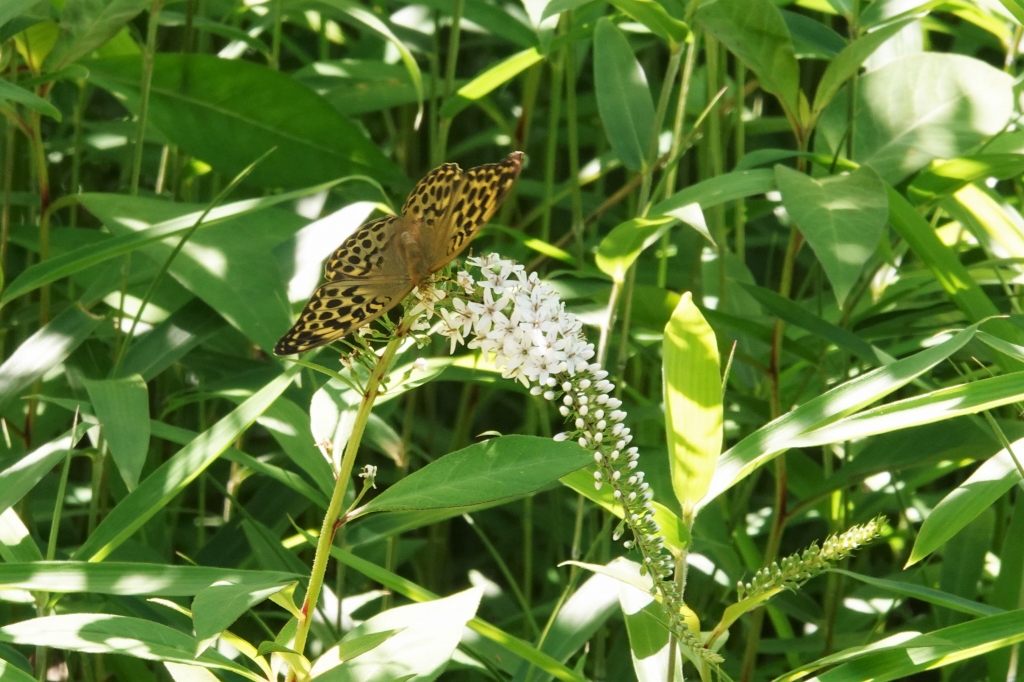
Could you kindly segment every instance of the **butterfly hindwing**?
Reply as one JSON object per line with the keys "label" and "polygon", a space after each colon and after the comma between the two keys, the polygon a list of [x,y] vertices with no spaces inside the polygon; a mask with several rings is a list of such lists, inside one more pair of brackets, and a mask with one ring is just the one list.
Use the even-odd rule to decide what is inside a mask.
{"label": "butterfly hindwing", "polygon": [[386,257],[390,257],[389,248],[396,232],[401,229],[402,221],[398,216],[385,216],[369,221],[360,227],[335,250],[327,260],[325,266],[325,275],[328,280],[360,278],[383,272],[387,263]]}
{"label": "butterfly hindwing", "polygon": [[408,278],[373,277],[361,280],[348,279],[328,282],[317,289],[293,326],[278,342],[273,351],[278,355],[287,355],[312,349],[343,337],[380,317],[403,300],[413,288]]}

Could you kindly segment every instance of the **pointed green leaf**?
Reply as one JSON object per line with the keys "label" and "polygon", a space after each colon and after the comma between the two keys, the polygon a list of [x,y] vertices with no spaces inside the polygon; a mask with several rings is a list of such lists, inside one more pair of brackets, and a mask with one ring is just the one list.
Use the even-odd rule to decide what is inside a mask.
{"label": "pointed green leaf", "polygon": [[246,401],[184,447],[151,474],[107,515],[76,553],[75,557],[93,561],[100,561],[127,539],[158,511],[173,499],[223,453],[288,387],[303,367],[295,365],[270,382]]}
{"label": "pointed green leaf", "polygon": [[663,333],[663,376],[666,434],[673,489],[681,506],[684,519],[691,519],[696,505],[703,497],[710,484],[721,449],[723,436],[722,382],[717,340],[714,332],[693,302],[689,291],[682,296]]}
{"label": "pointed green leaf", "polygon": [[192,603],[192,609],[196,640],[196,656],[200,655],[210,646],[223,630],[227,629],[243,614],[275,593],[279,592],[289,584],[276,580],[272,580],[262,583],[246,583],[235,584],[225,581],[219,581],[197,593]]}
{"label": "pointed green leaf", "polygon": [[595,91],[601,120],[607,137],[614,151],[625,166],[635,171],[646,165],[648,150],[654,134],[655,109],[645,74],[625,36],[608,18],[601,18],[594,29],[594,71]]}
{"label": "pointed green leaf", "polygon": [[850,174],[817,179],[778,164],[775,168],[776,180],[785,208],[815,253],[831,284],[840,308],[859,277],[863,267],[875,250],[884,230],[888,216],[888,205],[885,185],[874,171],[865,167]]}
{"label": "pointed green leaf", "polygon": [[96,50],[118,33],[125,24],[151,5],[151,0],[65,0],[61,16],[61,33],[54,47],[47,57],[44,66],[46,71],[56,71]]}
{"label": "pointed green leaf", "polygon": [[701,4],[696,16],[696,22],[721,42],[756,74],[761,88],[777,97],[793,124],[800,120],[799,95],[799,69],[789,31],[779,9],[769,0],[710,0]]}
{"label": "pointed green leaf", "polygon": [[150,432],[149,397],[147,385],[142,376],[134,375],[123,379],[91,380],[84,381],[96,416],[103,428],[103,434],[108,444],[115,463],[129,491],[134,490],[137,485],[149,450]]}
{"label": "pointed green leaf", "polygon": [[21,104],[28,108],[60,121],[62,117],[61,112],[49,102],[30,91],[16,84],[0,78],[0,101],[6,101]]}
{"label": "pointed green leaf", "polygon": [[515,435],[508,435],[478,443],[440,458],[404,478],[376,497],[364,508],[364,512],[419,510],[470,506],[497,500],[511,500],[536,491],[591,462],[593,455],[573,441],[559,443],[547,438]]}

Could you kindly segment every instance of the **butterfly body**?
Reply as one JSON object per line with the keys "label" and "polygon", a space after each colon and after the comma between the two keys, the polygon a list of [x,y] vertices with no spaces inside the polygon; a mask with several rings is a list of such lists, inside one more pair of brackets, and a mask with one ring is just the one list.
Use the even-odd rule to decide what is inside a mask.
{"label": "butterfly body", "polygon": [[293,326],[278,342],[273,352],[278,355],[287,355],[311,349],[341,338],[376,319],[401,302],[406,296],[457,257],[494,214],[519,175],[523,158],[522,152],[515,152],[501,162],[477,167],[464,172],[455,164],[444,164],[427,174],[410,193],[399,216],[387,216],[369,221],[348,238],[328,259],[325,268],[326,282],[317,289]]}

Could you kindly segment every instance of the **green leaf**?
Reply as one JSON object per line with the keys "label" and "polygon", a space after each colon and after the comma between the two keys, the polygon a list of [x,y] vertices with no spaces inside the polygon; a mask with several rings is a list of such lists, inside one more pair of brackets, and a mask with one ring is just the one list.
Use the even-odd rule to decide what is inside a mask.
{"label": "green leaf", "polygon": [[[929,52],[900,58],[862,76],[858,81],[854,123],[853,161],[873,167],[887,183],[896,184],[937,158],[953,159],[966,153],[987,137],[1000,132],[1008,123],[1013,111],[1013,81],[1010,76],[979,60],[960,55]],[[819,121],[817,141],[824,142],[830,156],[842,144],[848,129],[847,93],[841,90],[824,111]],[[929,82],[929,89],[919,86]]]}
{"label": "green leaf", "polygon": [[5,0],[0,5],[0,28],[9,21],[18,17],[29,9],[35,5],[39,4],[39,0]]}
{"label": "green leaf", "polygon": [[218,678],[206,669],[198,666],[171,662],[165,662],[164,665],[174,682],[220,682]]}
{"label": "green leaf", "polygon": [[34,677],[24,672],[13,664],[0,658],[0,682],[36,682]]}
{"label": "green leaf", "polygon": [[[1009,451],[1002,449],[976,469],[967,479],[943,498],[926,517],[919,531],[906,566],[911,566],[931,554],[992,505],[1009,490],[1021,480],[1021,473]],[[1024,438],[1010,444],[1017,461],[1024,465]]]}
{"label": "green leaf", "polygon": [[822,427],[810,430],[794,438],[792,443],[793,447],[810,447],[860,438],[976,413],[1013,403],[1024,398],[1024,371],[982,379],[941,389],[891,403],[844,418]]}
{"label": "green leaf", "polygon": [[129,491],[137,486],[149,450],[150,432],[149,397],[146,381],[139,374],[120,379],[95,380],[83,380],[94,410],[103,430],[103,434],[109,446],[112,457]]}
{"label": "green leaf", "polygon": [[799,68],[788,28],[778,8],[769,0],[712,0],[702,3],[696,14],[696,22],[722,43],[755,73],[761,88],[777,97],[782,105],[791,124],[796,125],[800,122],[800,105]]}
{"label": "green leaf", "polygon": [[[638,682],[665,682],[668,669],[670,636],[665,608],[652,597],[648,589],[642,590],[624,584],[619,587],[618,592],[619,602],[629,639],[631,657]],[[682,657],[676,656],[675,679],[682,680]],[[639,566],[631,562],[627,562],[639,579]]]}
{"label": "green leaf", "polygon": [[[367,620],[348,633],[337,647],[330,649],[315,661],[310,676],[320,682],[337,682],[353,680],[364,682],[388,682],[404,675],[411,675],[428,682],[441,674],[462,638],[463,630],[475,614],[483,594],[482,588],[475,588],[441,599],[389,609]],[[343,662],[339,650],[347,642],[376,633],[391,633],[400,631],[361,655]]]}
{"label": "green leaf", "polygon": [[612,5],[642,24],[667,43],[670,48],[674,49],[680,44],[686,41],[690,33],[689,27],[683,22],[671,16],[662,5],[652,0],[610,0]]}
{"label": "green leaf", "polygon": [[678,221],[668,215],[654,218],[633,218],[618,225],[601,240],[595,258],[595,263],[600,270],[612,277],[613,281],[622,284],[629,269],[644,250],[660,240],[661,236]]}
{"label": "green leaf", "polygon": [[41,561],[43,558],[39,548],[36,544],[29,531],[13,508],[9,507],[0,513],[0,558],[9,563],[18,563],[36,561]]}
{"label": "green leaf", "polygon": [[886,41],[913,21],[912,18],[887,25],[861,37],[846,46],[827,66],[818,84],[812,109],[812,115],[816,119],[849,79],[857,73],[865,60],[870,56]]}
{"label": "green leaf", "polygon": [[[1006,527],[1001,550],[999,555],[1001,568],[988,596],[988,601],[995,607],[1000,607],[1010,611],[1018,608],[1024,574],[1024,535],[1024,504],[1015,504],[1010,521]],[[1012,651],[1003,649],[988,655],[988,668],[991,679],[1005,679],[1011,663]]]}
{"label": "green leaf", "polygon": [[1005,203],[1005,199],[991,190],[972,183],[961,188],[951,197],[941,202],[941,206],[956,220],[973,233],[980,243],[990,251],[1004,251],[1006,255],[1015,258],[1024,257],[1024,232],[1021,228],[1019,215],[1013,207]]}
{"label": "green leaf", "polygon": [[624,34],[607,18],[601,18],[597,23],[594,33],[594,70],[595,92],[601,120],[607,137],[615,153],[626,167],[635,171],[646,166],[648,150],[654,134],[654,105],[645,74]]}
{"label": "green leaf", "polygon": [[135,340],[127,352],[120,372],[122,376],[138,374],[148,381],[152,379],[186,355],[193,349],[226,326],[222,318],[209,306],[200,299],[196,298],[174,312],[151,330]]}
{"label": "green leaf", "polygon": [[283,589],[290,584],[294,585],[296,581],[269,580],[261,583],[244,582],[235,584],[227,581],[219,581],[197,593],[192,603],[192,609],[196,640],[196,656],[200,655],[215,641],[218,636],[247,611]]}
{"label": "green leaf", "polygon": [[704,180],[682,190],[654,206],[647,217],[629,220],[617,226],[600,242],[595,259],[597,266],[616,281],[624,281],[625,273],[645,249],[657,242],[664,233],[681,220],[713,242],[702,213],[697,209],[705,209],[738,199],[767,192],[775,189],[774,175],[769,170],[751,170],[729,173]]}
{"label": "green leaf", "polygon": [[693,203],[697,203],[704,209],[738,199],[765,193],[776,189],[774,173],[769,169],[755,169],[728,173],[701,181],[677,192],[670,197],[653,206],[650,212],[650,216],[668,215]]}
{"label": "green leaf", "polygon": [[[247,184],[272,187],[297,188],[352,175],[364,175],[389,184],[403,184],[407,182],[397,167],[382,154],[377,146],[315,93],[281,73],[250,62],[217,58],[212,55],[159,53],[154,56],[154,68],[148,115],[152,124],[185,152],[202,159],[224,175],[235,176],[270,148],[276,148],[269,163],[260,164],[246,179]],[[138,110],[141,69],[140,59],[122,58],[89,62],[90,80],[119,97],[133,112]]]}
{"label": "green leaf", "polygon": [[[272,253],[273,247],[291,236],[307,222],[293,213],[275,209],[262,211],[239,218],[204,227],[195,232],[172,263],[169,272],[182,285],[213,308],[226,320],[270,353],[278,338],[291,325],[292,319],[284,278]],[[81,204],[103,222],[116,237],[124,239],[150,234],[164,226],[180,224],[202,209],[194,204],[171,203],[151,198],[97,194],[82,196]],[[176,246],[180,236],[158,241],[148,240],[141,250],[156,263],[163,264]]]}
{"label": "green leaf", "polygon": [[[601,490],[595,489],[593,474],[594,467],[573,472],[561,478],[561,483],[596,503],[615,516],[622,518],[624,513],[622,503],[614,499],[609,486],[603,486]],[[679,551],[689,546],[691,542],[689,530],[677,513],[663,504],[652,500],[651,504],[654,511],[654,519],[661,529],[660,534],[664,537],[666,546]]]}
{"label": "green leaf", "polygon": [[[895,189],[888,187],[890,223],[915,253],[928,267],[947,294],[970,321],[977,323],[983,321],[980,328],[1005,341],[1024,346],[1024,331],[1004,319],[987,319],[1000,315],[1000,311],[972,278],[953,250],[948,247],[941,241],[932,227]],[[1000,355],[995,359],[1007,372],[1021,369],[1024,365],[1008,356]]]}
{"label": "green leaf", "polygon": [[439,111],[439,117],[450,119],[464,109],[514,78],[523,71],[542,61],[543,57],[536,48],[532,47],[513,55],[496,64],[474,78],[470,82],[463,86],[450,98],[443,103]]}
{"label": "green leaf", "polygon": [[975,329],[971,327],[958,333],[948,340],[909,357],[859,376],[815,398],[763,426],[726,451],[719,460],[709,491],[701,503],[702,507],[777,455],[794,446],[799,437],[831,419],[849,414],[897,390],[947,358],[962,347],[973,337]]}
{"label": "green leaf", "polygon": [[364,512],[420,510],[470,506],[498,500],[511,500],[534,492],[591,462],[593,455],[574,442],[558,443],[548,438],[514,435],[490,439],[444,456],[395,483],[364,507]]}
{"label": "green leaf", "polygon": [[395,47],[413,85],[417,97],[418,107],[416,122],[422,118],[424,94],[422,73],[414,56],[407,46],[394,34],[390,27],[372,12],[358,4],[347,0],[316,0],[313,4],[335,10],[332,14],[345,23],[353,24],[360,29],[368,30],[383,38]]}
{"label": "green leaf", "polygon": [[140,485],[112,509],[86,541],[74,555],[90,561],[100,561],[127,539],[149,519],[173,499],[223,453],[288,387],[303,367],[295,365],[270,382],[251,397],[185,446],[145,479]]}
{"label": "green leaf", "polygon": [[85,593],[115,595],[143,595],[165,597],[195,596],[215,583],[224,581],[244,585],[259,585],[271,582],[285,584],[297,580],[295,574],[201,566],[111,562],[95,563],[75,561],[38,561],[29,563],[16,563],[0,564],[0,587],[59,593]]}
{"label": "green leaf", "polygon": [[347,638],[331,650],[325,652],[324,656],[328,656],[339,664],[350,660],[375,648],[402,631],[396,628],[395,630],[386,630],[365,635]]}
{"label": "green leaf", "polygon": [[[861,658],[844,664],[818,676],[819,682],[860,682],[867,680],[888,681],[908,678],[921,671],[935,669],[966,660],[1001,647],[1005,647],[1024,640],[1024,609],[974,620],[970,622],[936,630],[904,643],[899,649],[868,654]],[[937,644],[936,640],[945,640],[948,644]]]}
{"label": "green leaf", "polygon": [[551,16],[559,14],[566,11],[574,10],[596,0],[552,0],[546,4],[540,18],[541,22]]}
{"label": "green leaf", "polygon": [[907,197],[916,204],[920,204],[938,199],[955,193],[971,183],[992,177],[1007,179],[1021,175],[1024,171],[1024,154],[984,154],[948,160],[941,159],[933,161],[917,175],[907,188]]}
{"label": "green leaf", "polygon": [[[978,596],[978,588],[986,562],[986,555],[991,547],[996,519],[995,510],[990,508],[985,510],[966,525],[946,543],[941,566],[939,586],[946,593],[955,595],[965,600],[972,600]],[[967,620],[958,610],[944,609],[936,609],[936,621],[941,625],[949,625]]]}
{"label": "green leaf", "polygon": [[662,350],[663,358],[663,380],[665,404],[665,425],[673,489],[682,509],[684,519],[692,519],[695,507],[707,492],[722,445],[723,431],[722,382],[717,340],[714,332],[693,302],[689,291],[682,296],[664,331]]}
{"label": "green leaf", "polygon": [[49,102],[21,86],[0,78],[0,102],[4,101],[22,104],[30,109],[60,121],[62,117],[61,112]]}
{"label": "green leaf", "polygon": [[67,65],[91,53],[116,35],[126,23],[151,5],[150,0],[66,0],[63,6],[60,23],[61,31],[59,38],[47,57],[43,66],[46,71],[58,71]]}
{"label": "green leaf", "polygon": [[[545,653],[536,649],[533,645],[502,630],[476,616],[467,623],[467,627],[511,653],[528,661],[539,669],[564,682],[587,682],[584,677]],[[341,562],[387,588],[416,602],[423,602],[439,599],[436,595],[415,583],[355,555],[336,547],[331,547],[331,555]],[[305,540],[313,545],[317,544],[315,538],[307,535]]]}
{"label": "green leaf", "polygon": [[87,653],[120,654],[148,660],[169,661],[230,670],[256,682],[262,682],[263,678],[215,652],[209,652],[197,658],[193,657],[194,639],[166,625],[138,618],[98,613],[77,613],[31,619],[0,628],[0,642],[49,647]]}
{"label": "green leaf", "polygon": [[[193,205],[191,213],[143,228],[140,221],[131,225],[132,232],[83,246],[50,258],[26,269],[12,282],[0,298],[0,306],[39,287],[155,242],[174,236],[179,236],[193,227],[205,209]],[[327,190],[344,180],[332,182],[286,193],[235,202],[214,208],[201,225],[197,234],[221,222],[237,220],[236,231],[254,223],[254,216],[241,220],[247,215],[275,205]],[[156,200],[122,195],[96,194],[78,194],[79,201],[88,206],[94,206],[99,213],[122,214],[116,217],[130,219],[137,209],[156,206]],[[289,220],[288,216],[278,213],[275,220]],[[265,220],[274,221],[274,216]]]}
{"label": "green leaf", "polygon": [[1001,609],[939,590],[899,580],[890,580],[877,578],[841,569],[829,569],[835,572],[886,591],[906,596],[949,609],[975,616],[987,616],[1005,612]]}
{"label": "green leaf", "polygon": [[72,305],[21,343],[0,367],[0,406],[7,404],[54,367],[58,366],[80,345],[91,335],[103,319],[90,314],[80,306]]}
{"label": "green leaf", "polygon": [[786,322],[802,328],[840,348],[847,350],[872,364],[888,364],[891,360],[890,356],[874,347],[852,332],[832,324],[826,320],[813,314],[796,302],[768,289],[754,285],[740,282],[739,286],[750,295],[767,310]]}
{"label": "green leaf", "polygon": [[847,45],[847,41],[840,35],[826,24],[807,16],[783,9],[779,9],[793,42],[795,55],[798,60],[810,59],[833,60]]}
{"label": "green leaf", "polygon": [[778,164],[775,168],[776,181],[786,210],[816,254],[831,284],[840,308],[859,277],[866,263],[874,252],[885,228],[888,216],[887,198],[885,185],[874,171],[866,167],[849,174],[817,179]]}
{"label": "green leaf", "polygon": [[31,453],[25,455],[0,472],[0,511],[6,510],[19,501],[30,490],[61,460],[66,456],[68,451],[78,442],[89,426],[80,422],[75,429],[39,447]]}
{"label": "green leaf", "polygon": [[1019,23],[1024,24],[1024,2],[1021,0],[999,0],[1002,4],[1013,16]]}

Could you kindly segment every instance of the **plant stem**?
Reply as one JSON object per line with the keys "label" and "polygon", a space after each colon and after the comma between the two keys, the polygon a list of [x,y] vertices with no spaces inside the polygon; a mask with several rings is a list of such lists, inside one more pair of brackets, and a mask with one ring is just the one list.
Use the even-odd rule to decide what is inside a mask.
{"label": "plant stem", "polygon": [[142,52],[143,64],[137,135],[132,163],[130,190],[132,196],[137,195],[140,181],[142,160],[145,141],[145,131],[148,113],[148,108],[152,82],[153,66],[159,14],[165,0],[153,0],[147,26],[147,40]]}
{"label": "plant stem", "polygon": [[[455,73],[458,59],[461,25],[461,20],[465,5],[465,0],[455,0],[452,14],[448,48],[446,56],[446,65],[444,87],[444,101],[450,98],[454,92]],[[451,123],[451,119],[443,118],[438,122],[438,134],[433,165],[437,166],[443,163],[447,154],[447,141]]]}
{"label": "plant stem", "polygon": [[[33,155],[35,160],[38,186],[40,198],[40,231],[39,235],[40,245],[39,257],[41,263],[49,258],[50,242],[50,233],[48,221],[43,221],[42,216],[46,214],[49,208],[50,200],[50,187],[46,155],[41,132],[41,116],[39,112],[33,111],[30,118],[32,135],[31,139]],[[40,327],[44,326],[49,322],[50,314],[50,284],[46,284],[40,289],[39,312],[39,319]]]}
{"label": "plant stem", "polygon": [[[551,82],[550,87],[550,97],[548,107],[548,117],[544,185],[545,209],[543,214],[539,238],[546,242],[550,240],[550,232],[553,203],[552,199],[554,192],[554,179],[557,162],[558,138],[558,129],[561,116],[561,99],[565,52],[572,45],[566,45],[550,61]],[[559,25],[559,30],[564,31],[564,18]]]}
{"label": "plant stem", "polygon": [[[322,524],[310,577],[309,585],[302,608],[303,617],[298,624],[293,649],[303,655],[314,609],[319,597],[335,532],[361,440],[381,383],[407,330],[407,325],[403,324],[387,346],[377,362],[367,381],[366,390],[359,407],[344,453],[333,493]],[[294,670],[288,677],[294,679]]]}
{"label": "plant stem", "polygon": [[[734,108],[733,134],[734,138],[734,163],[738,163],[745,154],[745,137],[744,106],[744,84],[746,80],[746,66],[737,58],[735,66],[735,80],[736,94]],[[745,224],[746,220],[745,209],[745,198],[736,199],[734,207],[734,246],[737,257],[741,263],[745,263]]]}
{"label": "plant stem", "polygon": [[[81,193],[81,160],[83,152],[83,128],[84,112],[88,102],[89,85],[87,81],[82,80],[77,83],[79,89],[77,102],[74,111],[73,149],[70,193],[75,194]],[[69,226],[73,228],[77,226],[77,210],[73,210],[69,217]]]}
{"label": "plant stem", "polygon": [[[576,93],[577,75],[575,55],[575,48],[571,45],[565,45],[566,118],[569,153],[569,179],[572,189],[572,232],[574,236],[578,266],[581,270],[584,266],[585,251],[584,242],[584,221],[580,175],[578,124]],[[567,13],[566,22],[571,29],[572,23],[572,10]]]}
{"label": "plant stem", "polygon": [[[283,0],[275,0],[274,5],[274,21],[270,61],[271,68],[278,71],[280,67],[280,59],[283,17]],[[325,24],[325,19],[321,15],[321,22]]]}

